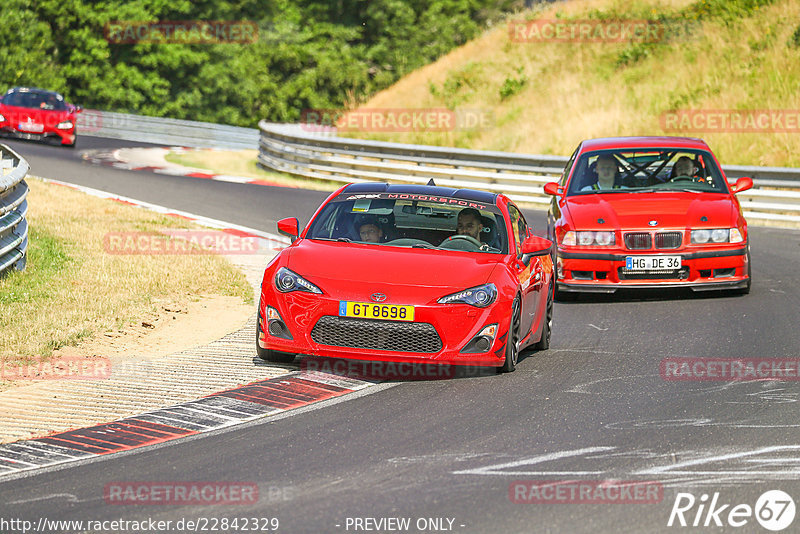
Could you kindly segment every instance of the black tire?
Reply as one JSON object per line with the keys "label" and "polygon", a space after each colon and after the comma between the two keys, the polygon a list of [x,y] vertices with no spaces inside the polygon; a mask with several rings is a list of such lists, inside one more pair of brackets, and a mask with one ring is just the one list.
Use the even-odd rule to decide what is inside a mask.
{"label": "black tire", "polygon": [[505,360],[503,365],[497,368],[497,373],[508,373],[513,372],[516,368],[519,354],[517,345],[519,340],[519,332],[521,321],[520,299],[517,295],[512,303],[510,325],[506,341]]}
{"label": "black tire", "polygon": [[551,282],[551,287],[548,288],[548,295],[545,315],[541,338],[538,342],[533,345],[533,350],[541,351],[549,349],[552,328],[552,324],[554,301],[554,282]]}
{"label": "black tire", "polygon": [[259,323],[261,318],[258,318],[256,325],[256,351],[259,358],[265,361],[276,363],[291,363],[295,358],[295,354],[281,352],[262,348],[258,342],[261,332]]}

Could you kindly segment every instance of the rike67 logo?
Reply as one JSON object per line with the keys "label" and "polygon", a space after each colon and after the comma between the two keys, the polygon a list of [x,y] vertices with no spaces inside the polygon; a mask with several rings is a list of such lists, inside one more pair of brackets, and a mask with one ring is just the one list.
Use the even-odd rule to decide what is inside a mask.
{"label": "rike67 logo", "polygon": [[753,518],[764,528],[771,531],[781,531],[791,525],[795,517],[796,509],[795,503],[791,496],[780,490],[772,490],[764,492],[757,500],[754,507],[744,503],[735,505],[721,500],[719,492],[715,492],[710,499],[708,494],[702,494],[699,499],[690,493],[679,492],[676,496],[669,518],[667,526],[720,527],[742,527],[751,522]]}

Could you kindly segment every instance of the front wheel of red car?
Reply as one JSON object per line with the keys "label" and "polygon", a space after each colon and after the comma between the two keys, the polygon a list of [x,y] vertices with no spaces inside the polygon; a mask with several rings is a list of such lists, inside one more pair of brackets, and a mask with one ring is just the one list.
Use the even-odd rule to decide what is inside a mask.
{"label": "front wheel of red car", "polygon": [[750,293],[751,286],[752,280],[752,266],[750,253],[749,246],[748,247],[746,254],[748,268],[747,269],[747,275],[748,277],[745,286],[739,289],[735,290],[735,293],[741,295],[745,295]]}
{"label": "front wheel of red car", "polygon": [[554,301],[554,283],[552,282],[548,289],[548,295],[546,307],[545,316],[543,319],[542,334],[540,340],[532,346],[535,350],[540,351],[549,349],[550,344],[552,324]]}
{"label": "front wheel of red car", "polygon": [[509,330],[506,341],[505,360],[502,366],[497,368],[497,373],[506,373],[513,372],[516,367],[518,359],[518,350],[519,330],[521,321],[520,312],[520,301],[519,297],[515,297],[514,301],[512,302],[511,315]]}
{"label": "front wheel of red car", "polygon": [[259,358],[263,360],[275,363],[291,363],[295,358],[295,354],[281,352],[262,348],[258,342],[261,334],[261,330],[258,319],[257,321],[256,328],[256,351]]}

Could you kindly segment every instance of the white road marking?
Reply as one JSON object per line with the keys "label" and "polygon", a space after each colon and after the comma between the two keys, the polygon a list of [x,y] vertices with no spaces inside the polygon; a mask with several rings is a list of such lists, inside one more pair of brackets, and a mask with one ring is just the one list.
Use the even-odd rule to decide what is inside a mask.
{"label": "white road marking", "polygon": [[586,475],[600,475],[605,471],[499,471],[504,469],[537,464],[577,456],[598,452],[608,451],[617,449],[615,447],[601,446],[599,447],[591,447],[545,454],[521,460],[500,464],[465,470],[455,471],[452,474],[459,474],[517,476],[554,476],[567,475],[571,476]]}

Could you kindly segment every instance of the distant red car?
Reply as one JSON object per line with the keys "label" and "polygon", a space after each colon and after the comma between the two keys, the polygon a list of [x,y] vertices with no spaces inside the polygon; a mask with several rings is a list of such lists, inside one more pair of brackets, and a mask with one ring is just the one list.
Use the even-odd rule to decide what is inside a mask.
{"label": "distant red car", "polygon": [[586,140],[578,146],[566,166],[560,181],[546,184],[544,191],[553,196],[548,215],[548,236],[556,242],[557,291],[561,300],[579,292],[613,292],[620,288],[671,287],[688,287],[694,290],[734,289],[746,293],[751,287],[751,268],[747,224],[735,194],[752,188],[751,178],[741,177],[732,188],[706,142],[695,138],[665,137],[629,137]]}
{"label": "distant red car", "polygon": [[0,99],[0,134],[21,139],[38,140],[53,139],[66,146],[75,146],[77,136],[76,123],[76,115],[82,111],[81,107],[67,103],[59,93],[36,88],[18,87],[9,90]]}
{"label": "distant red car", "polygon": [[[542,350],[549,347],[554,293],[551,242],[532,233],[521,212],[506,196],[479,191],[443,187],[365,183],[347,185],[332,194],[317,211],[306,229],[300,230],[296,217],[278,221],[278,230],[294,241],[268,264],[264,273],[258,310],[257,353],[263,360],[289,362],[296,354],[378,361],[487,366],[510,372],[516,367],[519,351],[529,345]],[[456,232],[462,225],[474,234]]]}

